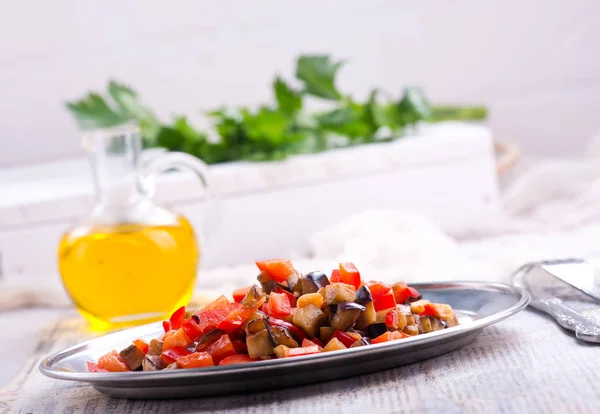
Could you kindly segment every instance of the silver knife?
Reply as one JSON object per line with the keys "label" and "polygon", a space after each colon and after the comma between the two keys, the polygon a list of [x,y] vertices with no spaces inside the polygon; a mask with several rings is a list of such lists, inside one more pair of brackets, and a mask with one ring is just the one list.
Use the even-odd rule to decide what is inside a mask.
{"label": "silver knife", "polygon": [[[600,343],[600,322],[594,319],[585,316],[564,304],[562,300],[554,296],[549,296],[544,293],[541,283],[531,283],[530,279],[535,276],[540,276],[550,282],[548,276],[552,276],[572,286],[572,284],[562,279],[565,277],[572,281],[576,276],[569,275],[572,269],[574,275],[578,275],[577,282],[580,286],[585,286],[588,291],[593,287],[592,293],[596,292],[593,267],[588,263],[580,259],[569,259],[565,260],[547,261],[529,263],[518,269],[512,276],[512,281],[514,285],[530,292],[532,299],[529,305],[552,316],[563,328],[573,331],[578,339],[593,343]],[[596,300],[600,300],[597,296],[590,295],[578,286],[574,287]],[[592,278],[581,285],[583,277]]]}

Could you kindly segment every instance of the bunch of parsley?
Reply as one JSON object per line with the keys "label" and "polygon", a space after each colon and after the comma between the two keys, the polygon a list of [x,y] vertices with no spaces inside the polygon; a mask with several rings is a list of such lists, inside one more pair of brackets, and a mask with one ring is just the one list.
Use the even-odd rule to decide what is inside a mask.
{"label": "bunch of parsley", "polygon": [[[429,103],[419,88],[407,87],[399,98],[383,100],[380,91],[376,89],[371,92],[366,102],[359,102],[339,91],[336,86],[336,75],[344,62],[334,62],[326,55],[308,55],[298,57],[295,74],[298,87],[294,87],[280,77],[276,77],[272,85],[275,102],[254,109],[225,107],[208,113],[218,134],[218,140],[209,139],[207,133],[196,129],[183,117],[178,117],[171,123],[163,123],[145,106],[141,103],[136,93],[126,86],[113,82],[109,83],[106,98],[92,92],[79,101],[67,103],[67,107],[75,117],[80,127],[85,130],[110,127],[134,120],[140,125],[145,147],[161,147],[174,151],[181,151],[194,155],[210,164],[239,160],[253,160],[257,161],[282,159],[291,154],[321,152],[335,147],[356,145],[380,141],[389,141],[403,136],[406,129],[421,121],[434,122],[442,120],[478,120],[487,118],[487,111],[485,107],[434,106]],[[325,111],[306,111],[304,98],[308,96],[329,101],[332,109]]]}

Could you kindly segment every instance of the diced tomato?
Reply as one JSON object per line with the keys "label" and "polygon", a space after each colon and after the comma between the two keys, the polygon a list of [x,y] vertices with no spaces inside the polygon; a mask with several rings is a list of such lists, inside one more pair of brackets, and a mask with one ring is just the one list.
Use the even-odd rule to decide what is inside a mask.
{"label": "diced tomato", "polygon": [[321,351],[323,347],[312,340],[305,338],[302,342],[301,346],[302,348],[306,348],[312,346],[318,346]]}
{"label": "diced tomato", "polygon": [[229,356],[236,354],[235,348],[231,340],[227,334],[224,334],[216,341],[211,344],[207,349],[208,354],[210,354],[214,362],[218,364],[221,360]]}
{"label": "diced tomato", "polygon": [[284,289],[280,288],[279,288],[275,290],[276,293],[283,294],[287,296],[289,300],[291,307],[296,307],[296,303],[297,299],[292,293]]}
{"label": "diced tomato", "polygon": [[255,361],[249,355],[245,354],[238,354],[227,357],[220,361],[218,365],[222,366],[225,365],[236,364],[252,362]]}
{"label": "diced tomato", "polygon": [[168,365],[172,363],[177,361],[178,358],[191,354],[192,352],[186,348],[182,347],[175,347],[177,348],[172,348],[165,351],[163,351],[161,355],[164,362]]}
{"label": "diced tomato", "polygon": [[188,355],[180,357],[176,359],[177,365],[181,368],[197,368],[209,366],[213,366],[214,364],[213,360],[210,355],[206,352],[195,352]]}
{"label": "diced tomato", "polygon": [[197,340],[198,338],[214,328],[225,319],[234,307],[238,307],[242,304],[230,304],[227,308],[203,311],[191,317],[183,324],[182,328],[189,337],[191,341]]}
{"label": "diced tomato", "polygon": [[339,269],[334,269],[331,274],[330,281],[332,283],[340,283],[341,281],[341,277]]}
{"label": "diced tomato", "polygon": [[398,313],[396,309],[391,309],[386,315],[385,323],[387,327],[396,330],[398,329]]}
{"label": "diced tomato", "polygon": [[376,338],[372,340],[372,344],[376,344],[404,338],[408,337],[410,336],[402,332],[396,331],[391,332],[389,331],[384,333]]}
{"label": "diced tomato", "polygon": [[341,342],[348,348],[352,346],[357,340],[351,336],[344,332],[339,330],[336,330],[333,335],[334,336],[331,336],[336,338]]}
{"label": "diced tomato", "polygon": [[234,302],[239,303],[241,303],[247,294],[251,289],[253,285],[252,285],[234,290],[232,294]]}
{"label": "diced tomato", "polygon": [[264,272],[273,280],[280,283],[286,281],[286,279],[296,271],[290,261],[285,259],[275,259],[269,260],[256,262],[257,267],[263,272]]}
{"label": "diced tomato", "polygon": [[430,303],[424,305],[424,311],[419,315],[426,316],[430,316],[437,317],[443,319],[451,319],[454,317],[454,313],[452,307],[446,304],[434,304]]}
{"label": "diced tomato", "polygon": [[172,348],[181,347],[186,347],[190,344],[191,340],[185,332],[183,328],[180,328],[176,330],[171,330],[164,335],[163,342],[163,350],[167,350]]}
{"label": "diced tomato", "polygon": [[233,340],[232,343],[237,353],[247,353],[247,346],[245,341],[241,340]]}
{"label": "diced tomato", "polygon": [[399,282],[392,285],[392,290],[393,290],[396,303],[401,304],[406,304],[409,299],[417,300],[422,297],[419,292],[415,289],[402,282]]}
{"label": "diced tomato", "polygon": [[361,284],[361,280],[359,272],[353,263],[339,263],[339,271],[340,279],[341,283],[345,283],[354,286],[355,289],[359,289]]}
{"label": "diced tomato", "polygon": [[147,354],[149,345],[147,342],[141,339],[137,339],[133,341],[134,345],[142,352],[145,354]]}
{"label": "diced tomato", "polygon": [[290,348],[286,356],[287,357],[301,356],[306,355],[319,353],[321,351],[320,347],[316,345],[306,347]]}
{"label": "diced tomato", "polygon": [[87,367],[89,372],[110,372],[106,370],[98,368],[98,364],[95,363],[91,361],[88,361],[87,363]]}
{"label": "diced tomato", "polygon": [[271,325],[283,327],[288,329],[291,334],[299,341],[301,341],[307,336],[302,329],[288,322],[272,317],[268,319],[269,324]]}
{"label": "diced tomato", "polygon": [[164,331],[165,331],[165,333],[169,331],[170,329],[171,331],[171,326],[169,321],[163,321],[162,323]]}
{"label": "diced tomato", "polygon": [[267,315],[272,316],[278,318],[283,318],[291,315],[291,306],[290,302],[288,298],[285,294],[280,294],[275,292],[271,292],[269,296],[268,302],[263,306],[263,310]]}
{"label": "diced tomato", "polygon": [[[231,304],[227,309],[232,309],[222,321],[215,327],[226,332],[230,332],[234,331],[242,326],[242,324],[256,312],[264,302],[266,298],[262,297],[255,306],[244,306],[240,304]],[[233,305],[238,305],[234,309]]]}
{"label": "diced tomato", "polygon": [[113,350],[108,353],[100,357],[98,360],[97,368],[110,372],[124,372],[129,371],[129,369],[124,361],[116,350]]}
{"label": "diced tomato", "polygon": [[211,310],[226,309],[230,302],[225,295],[221,295],[221,296],[217,298],[217,299],[205,306],[202,310],[205,311]]}

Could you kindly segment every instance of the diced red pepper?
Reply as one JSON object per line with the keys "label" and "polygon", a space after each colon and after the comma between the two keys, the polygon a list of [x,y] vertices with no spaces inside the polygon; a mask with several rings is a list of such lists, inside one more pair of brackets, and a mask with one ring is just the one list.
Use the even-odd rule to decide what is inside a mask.
{"label": "diced red pepper", "polygon": [[373,297],[378,296],[380,296],[387,293],[391,290],[391,287],[381,282],[373,281],[368,281],[367,285]]}
{"label": "diced red pepper", "polygon": [[396,307],[396,303],[391,289],[388,294],[385,294],[377,297],[373,297],[373,303],[375,311],[377,311],[394,308]]}
{"label": "diced red pepper", "polygon": [[340,283],[341,281],[341,277],[339,269],[334,269],[331,274],[330,281],[332,283]]}
{"label": "diced red pepper", "polygon": [[315,337],[311,339],[311,343],[312,342],[318,346],[320,346],[322,349],[324,346],[324,345],[322,341],[319,338]]}
{"label": "diced red pepper", "polygon": [[89,372],[110,372],[106,370],[98,368],[98,365],[95,363],[91,361],[88,361],[87,363],[87,367]]}
{"label": "diced red pepper", "polygon": [[306,355],[319,353],[321,351],[320,347],[316,345],[306,347],[290,348],[286,356],[287,357],[301,356]]}
{"label": "diced red pepper", "polygon": [[301,347],[304,348],[306,348],[312,346],[318,346],[320,351],[323,347],[315,342],[314,341],[315,337],[312,341],[306,338],[302,341]]}
{"label": "diced red pepper", "polygon": [[410,336],[402,332],[396,331],[391,332],[389,331],[384,333],[376,338],[372,340],[372,344],[376,344],[404,338],[408,337]]}
{"label": "diced red pepper", "polygon": [[230,302],[225,295],[222,295],[215,300],[207,305],[202,309],[203,311],[212,310],[226,309],[230,304]]}
{"label": "diced red pepper", "polygon": [[272,317],[268,319],[269,324],[271,325],[283,327],[288,329],[291,334],[299,341],[301,341],[307,336],[302,329],[288,322]]}
{"label": "diced red pepper", "polygon": [[133,341],[134,345],[142,352],[145,354],[147,354],[149,346],[149,344],[145,341],[141,339],[138,339]]}
{"label": "diced red pepper", "polygon": [[259,261],[255,263],[261,272],[265,272],[271,279],[277,282],[284,282],[291,275],[296,272],[296,271],[290,261],[285,259],[272,259],[274,260]]}
{"label": "diced red pepper", "polygon": [[124,372],[129,371],[129,368],[116,350],[112,350],[98,359],[97,368],[110,372]]}
{"label": "diced red pepper", "polygon": [[240,307],[242,304],[231,304],[225,309],[219,309],[203,311],[191,317],[183,324],[182,328],[189,337],[192,342],[198,339],[198,338],[214,328],[225,319],[234,307]]}
{"label": "diced red pepper", "polygon": [[234,290],[232,294],[234,302],[239,303],[241,303],[247,294],[251,289],[253,285],[252,285]]}
{"label": "diced red pepper", "polygon": [[169,331],[170,329],[171,331],[171,326],[169,321],[163,321],[162,324],[163,328],[165,332],[165,333]]}
{"label": "diced red pepper", "polygon": [[176,347],[163,351],[161,355],[164,362],[168,365],[177,361],[178,358],[188,355],[192,353],[191,351],[184,347]]}
{"label": "diced red pepper", "polygon": [[209,366],[213,366],[214,364],[213,360],[209,354],[205,352],[195,352],[188,355],[180,357],[176,360],[177,364],[180,368],[199,368]]}
{"label": "diced red pepper", "polygon": [[232,343],[237,353],[247,353],[247,346],[245,341],[241,340],[233,340]]}
{"label": "diced red pepper", "polygon": [[380,282],[374,282],[372,281],[368,283],[368,287],[372,295],[373,299],[373,304],[376,312],[377,311],[394,308],[396,307],[396,302],[394,298],[394,294],[392,289],[388,286]]}
{"label": "diced red pepper", "polygon": [[226,332],[231,332],[236,330],[240,328],[244,322],[254,314],[261,307],[265,300],[263,296],[256,304],[256,306],[244,306],[240,304],[231,304],[229,308],[232,308],[232,305],[237,305],[237,307],[227,314],[227,316],[215,327]]}
{"label": "diced red pepper", "polygon": [[422,316],[430,316],[437,317],[443,319],[450,319],[454,317],[454,312],[450,305],[444,304],[435,304],[429,303],[424,305],[424,310],[419,314]]}
{"label": "diced red pepper", "polygon": [[401,304],[406,304],[409,299],[417,300],[421,297],[420,293],[415,289],[402,282],[398,282],[393,285],[392,286],[396,303]]}
{"label": "diced red pepper", "polygon": [[245,354],[238,354],[227,357],[220,361],[218,365],[222,366],[225,365],[236,364],[252,362],[255,361],[249,355]]}
{"label": "diced red pepper", "polygon": [[385,323],[387,327],[396,330],[398,329],[398,313],[396,309],[391,309],[386,315]]}
{"label": "diced red pepper", "polygon": [[296,303],[297,299],[292,293],[284,289],[280,288],[279,288],[275,290],[275,292],[280,294],[284,294],[288,297],[291,307],[296,307]]}
{"label": "diced red pepper", "polygon": [[354,286],[355,289],[359,289],[361,284],[361,280],[359,272],[353,263],[339,263],[339,271],[340,279],[341,283],[345,283]]}
{"label": "diced red pepper", "polygon": [[179,329],[185,320],[185,306],[182,306],[173,313],[169,320],[170,325],[170,329],[176,330]]}
{"label": "diced red pepper", "polygon": [[166,333],[163,339],[163,350],[167,350],[172,348],[181,347],[186,347],[190,344],[191,340],[185,332],[183,328],[178,328],[180,329],[170,331]]}
{"label": "diced red pepper", "polygon": [[231,340],[227,334],[224,334],[216,341],[211,344],[207,349],[208,354],[210,354],[214,362],[214,363],[218,364],[221,360],[229,356],[236,354],[235,348]]}
{"label": "diced red pepper", "polygon": [[348,348],[352,346],[357,340],[351,336],[344,332],[339,330],[336,330],[333,335],[334,336],[331,336],[336,338],[341,342]]}
{"label": "diced red pepper", "polygon": [[263,306],[263,310],[267,315],[272,316],[276,318],[284,318],[291,315],[291,305],[288,297],[284,294],[277,293],[272,291],[269,296],[268,302]]}

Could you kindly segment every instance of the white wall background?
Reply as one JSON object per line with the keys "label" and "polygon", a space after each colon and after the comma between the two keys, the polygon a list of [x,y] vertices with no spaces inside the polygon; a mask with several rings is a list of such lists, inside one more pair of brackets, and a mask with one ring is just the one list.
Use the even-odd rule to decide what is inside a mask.
{"label": "white wall background", "polygon": [[433,101],[487,102],[492,112],[490,123],[497,137],[519,142],[529,154],[576,154],[583,151],[586,141],[600,129],[600,56],[597,49],[600,39],[600,3],[596,0],[473,0],[400,2],[395,0],[213,1],[192,0],[172,2],[154,0],[85,2],[74,0],[3,2],[0,11],[0,167],[71,157],[79,154],[79,133],[62,102],[77,98],[90,89],[102,90],[110,77],[133,85],[153,109],[165,119],[176,113],[191,113],[226,103],[249,104],[270,99],[270,82],[275,72],[291,77],[294,58],[303,52],[323,52],[351,59],[340,78],[340,86],[362,98],[370,87],[382,86],[397,94],[406,83],[421,84]]}

